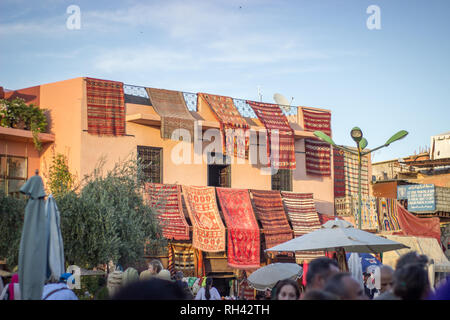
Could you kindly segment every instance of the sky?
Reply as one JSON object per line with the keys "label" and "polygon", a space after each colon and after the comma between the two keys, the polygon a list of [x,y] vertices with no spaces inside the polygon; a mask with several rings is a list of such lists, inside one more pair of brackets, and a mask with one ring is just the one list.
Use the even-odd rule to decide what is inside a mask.
{"label": "sky", "polygon": [[[173,0],[149,1],[0,0],[0,85],[7,89],[17,89],[84,76],[119,81],[127,84],[191,92],[203,92],[259,101],[258,86],[264,102],[274,103],[273,95],[280,92],[294,105],[328,109],[332,112],[332,138],[338,145],[355,146],[349,131],[356,126],[361,128],[370,148],[378,147],[399,130],[407,130],[409,136],[371,154],[373,163],[416,154],[430,146],[430,137],[450,130],[450,1],[446,0],[271,0]],[[79,7],[79,16],[75,16],[70,6]],[[367,9],[374,5],[380,9],[376,12]],[[377,29],[368,28],[378,21]]]}

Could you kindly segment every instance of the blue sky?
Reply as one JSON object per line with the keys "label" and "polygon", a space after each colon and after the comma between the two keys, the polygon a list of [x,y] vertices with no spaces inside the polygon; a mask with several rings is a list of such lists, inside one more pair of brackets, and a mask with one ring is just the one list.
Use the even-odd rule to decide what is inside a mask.
{"label": "blue sky", "polygon": [[[450,131],[450,18],[450,0],[328,0],[290,1],[246,0],[116,1],[0,0],[0,85],[8,89],[16,89],[83,76],[115,80],[130,84],[192,92],[206,92],[259,101],[257,86],[261,88],[263,102],[273,102],[273,93],[281,93],[296,105],[331,109],[333,138],[337,144],[354,145],[349,134],[352,127],[359,125],[372,148],[382,144],[393,134],[402,128],[410,133],[406,138],[374,153],[373,161],[381,161],[410,155],[430,145],[430,136]],[[370,16],[365,9],[376,4],[381,10],[381,30],[369,30],[365,23]],[[69,15],[66,11],[69,5],[78,5],[81,11],[81,29],[69,30],[66,25]]]}

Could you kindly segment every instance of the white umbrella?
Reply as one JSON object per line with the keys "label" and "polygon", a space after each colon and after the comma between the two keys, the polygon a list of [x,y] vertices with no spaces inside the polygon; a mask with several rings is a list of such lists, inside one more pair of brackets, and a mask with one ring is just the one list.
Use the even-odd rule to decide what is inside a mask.
{"label": "white umbrella", "polygon": [[359,229],[355,229],[351,223],[341,220],[334,220],[326,222],[320,229],[280,244],[264,251],[294,252],[299,251],[315,251],[320,250],[337,251],[338,248],[343,248],[347,252],[370,253],[379,253],[404,248],[408,248],[404,244],[377,236]]}
{"label": "white umbrella", "polygon": [[286,279],[291,279],[295,280],[303,275],[303,271],[302,267],[295,263],[273,263],[260,268],[253,272],[247,279],[250,286],[255,289],[260,291],[264,291],[267,289],[271,289],[275,286],[278,281]]}

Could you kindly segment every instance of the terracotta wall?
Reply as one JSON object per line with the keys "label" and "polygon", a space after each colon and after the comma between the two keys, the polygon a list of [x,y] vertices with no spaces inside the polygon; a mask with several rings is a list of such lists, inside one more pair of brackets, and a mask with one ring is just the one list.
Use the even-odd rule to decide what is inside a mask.
{"label": "terracotta wall", "polygon": [[1,139],[0,142],[0,154],[3,155],[23,157],[28,157],[27,170],[28,178],[35,174],[35,170],[40,168],[40,159],[38,151],[35,148],[33,142],[27,142],[9,141]]}

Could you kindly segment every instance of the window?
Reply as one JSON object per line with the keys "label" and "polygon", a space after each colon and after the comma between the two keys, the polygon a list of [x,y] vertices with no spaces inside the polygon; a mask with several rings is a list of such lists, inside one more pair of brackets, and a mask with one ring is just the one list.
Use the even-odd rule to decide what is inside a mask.
{"label": "window", "polygon": [[277,173],[276,173],[271,176],[272,178],[272,190],[291,191],[292,191],[292,176],[293,178],[292,172],[294,171],[287,169],[278,169]]}
{"label": "window", "polygon": [[27,164],[27,158],[23,157],[16,157],[12,156],[0,155],[0,188],[3,189],[6,194],[15,195],[20,195],[19,191],[22,186],[26,182],[28,169]]}
{"label": "window", "polygon": [[[208,186],[221,187],[231,187],[231,165],[227,164],[227,158],[222,155],[218,155],[218,157],[223,156],[222,163],[224,164],[208,164],[208,173],[207,177],[208,181]],[[215,157],[215,153],[213,152],[208,155],[208,163],[214,163],[210,159]]]}
{"label": "window", "polygon": [[162,183],[162,148],[155,147],[141,146],[137,146],[138,159],[143,166],[142,173],[141,171],[140,178],[147,182]]}

